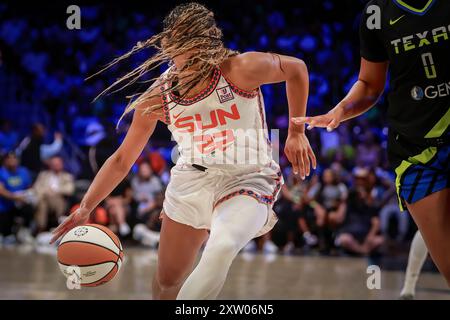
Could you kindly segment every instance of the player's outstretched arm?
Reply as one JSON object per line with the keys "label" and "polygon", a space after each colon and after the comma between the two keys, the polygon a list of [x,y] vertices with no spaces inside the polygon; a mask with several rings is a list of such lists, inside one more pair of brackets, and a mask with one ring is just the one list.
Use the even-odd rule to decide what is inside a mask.
{"label": "player's outstretched arm", "polygon": [[[252,90],[262,85],[282,82],[286,82],[286,89],[289,111],[289,117],[301,117],[305,115],[308,95],[309,91],[309,80],[307,67],[303,61],[298,58],[271,53],[249,52],[237,56],[224,66],[231,81],[243,89]],[[288,159],[291,163],[295,174],[299,174],[303,180],[309,174],[311,165],[316,168],[316,158],[305,135],[304,126],[297,125],[290,122],[289,129],[284,151]]]}
{"label": "player's outstretched arm", "polygon": [[154,116],[144,114],[138,107],[134,113],[131,125],[124,140],[119,148],[111,155],[98,172],[87,192],[81,202],[80,208],[73,213],[61,224],[53,231],[53,236],[50,243],[53,243],[71,229],[79,225],[86,223],[90,214],[100,202],[108,196],[126,176],[134,163],[138,158],[153,132],[157,124],[157,120]]}
{"label": "player's outstretched arm", "polygon": [[384,91],[388,66],[388,62],[383,62],[379,63],[371,62],[362,58],[359,77],[348,93],[345,98],[326,114],[313,117],[294,117],[291,121],[295,124],[301,125],[308,124],[307,130],[316,127],[323,127],[330,131],[338,127],[341,122],[355,117],[365,112],[375,104]]}

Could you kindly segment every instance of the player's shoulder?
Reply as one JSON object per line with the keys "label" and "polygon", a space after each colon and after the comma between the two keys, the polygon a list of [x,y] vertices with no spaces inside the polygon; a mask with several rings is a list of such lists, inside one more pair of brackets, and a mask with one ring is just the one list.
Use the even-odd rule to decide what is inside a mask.
{"label": "player's shoulder", "polygon": [[250,52],[240,53],[232,56],[226,59],[221,63],[220,67],[223,73],[232,73],[237,71],[242,74],[243,73],[253,73],[259,70],[261,66],[264,62],[269,61],[269,55],[268,53],[253,51],[248,51]]}

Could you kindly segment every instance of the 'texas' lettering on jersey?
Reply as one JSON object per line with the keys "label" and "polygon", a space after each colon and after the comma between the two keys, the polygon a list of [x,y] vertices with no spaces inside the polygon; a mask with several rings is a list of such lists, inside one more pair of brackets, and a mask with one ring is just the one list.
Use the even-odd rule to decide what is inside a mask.
{"label": "'texas' lettering on jersey", "polygon": [[192,116],[178,117],[174,123],[174,126],[179,129],[185,129],[179,132],[184,132],[193,133],[196,128],[200,130],[216,128],[220,125],[227,125],[227,118],[233,120],[239,120],[241,117],[238,109],[236,104],[232,104],[230,112],[224,109],[218,108],[210,111],[209,115],[209,119],[203,119],[201,114],[196,114]]}
{"label": "'texas' lettering on jersey", "polygon": [[450,25],[435,28],[431,30],[427,30],[420,33],[417,33],[400,38],[392,40],[390,43],[394,48],[395,53],[398,54],[419,48],[424,46],[428,46],[442,41],[448,41],[449,39]]}

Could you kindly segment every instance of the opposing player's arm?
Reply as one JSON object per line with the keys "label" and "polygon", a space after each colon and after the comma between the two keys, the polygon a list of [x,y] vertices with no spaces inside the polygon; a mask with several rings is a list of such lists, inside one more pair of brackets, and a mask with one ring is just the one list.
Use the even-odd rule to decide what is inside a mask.
{"label": "opposing player's arm", "polygon": [[351,89],[341,102],[340,102],[331,110],[326,114],[313,117],[297,117],[292,120],[294,124],[301,125],[308,124],[308,130],[317,127],[323,127],[330,131],[338,127],[341,122],[355,117],[365,112],[375,105],[382,94],[385,86],[388,68],[388,62],[370,62],[362,57],[360,71],[358,79],[354,84]]}
{"label": "opposing player's arm", "polygon": [[[306,108],[309,91],[309,80],[307,67],[303,61],[297,58],[271,53],[249,52],[237,56],[229,61],[231,62],[226,66],[227,75],[234,84],[245,90],[251,91],[265,84],[286,82],[286,90],[289,112],[289,118],[296,117],[303,117],[306,112]],[[284,151],[288,159],[292,164],[295,174],[299,174],[303,180],[310,172],[311,162],[314,169],[316,166],[316,158],[304,133],[304,126],[300,126],[292,125],[290,121],[289,129]]]}
{"label": "opposing player's arm", "polygon": [[388,66],[388,62],[371,62],[361,57],[361,62],[360,71],[358,79],[344,98],[334,109],[339,108],[343,110],[343,117],[342,121],[344,121],[357,116],[365,112],[373,106],[378,101],[384,90],[386,81]]}
{"label": "opposing player's arm", "polygon": [[367,10],[367,6],[371,5],[370,1],[363,12],[359,29],[361,63],[359,77],[343,100],[334,108],[326,114],[314,117],[299,117],[291,120],[296,124],[302,126],[306,123],[309,124],[308,129],[315,127],[326,127],[329,132],[337,127],[341,122],[357,116],[365,112],[373,106],[381,95],[384,89],[388,67],[389,56],[384,43],[383,34],[376,29],[369,28],[367,22],[371,17]]}
{"label": "opposing player's arm", "polygon": [[[55,241],[75,226],[85,223],[88,219],[90,214],[100,202],[108,196],[126,176],[133,165],[141,153],[155,129],[157,122],[157,118],[152,114],[144,114],[143,110],[145,106],[137,106],[133,116],[131,125],[124,140],[118,149],[111,155],[98,172],[87,192],[81,201],[80,208],[76,211],[57,228],[55,229],[51,243]],[[158,104],[160,99],[156,98],[144,103],[147,105]]]}

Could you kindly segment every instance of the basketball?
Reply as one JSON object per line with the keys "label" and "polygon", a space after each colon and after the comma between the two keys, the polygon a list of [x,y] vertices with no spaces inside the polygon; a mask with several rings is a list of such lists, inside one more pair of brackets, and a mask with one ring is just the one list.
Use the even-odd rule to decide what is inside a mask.
{"label": "basketball", "polygon": [[58,264],[61,270],[66,277],[72,277],[76,273],[77,281],[81,286],[91,287],[101,285],[110,281],[120,269],[123,259],[123,251],[121,243],[115,234],[107,228],[103,226],[94,224],[86,224],[72,229],[62,238],[57,251]]}

